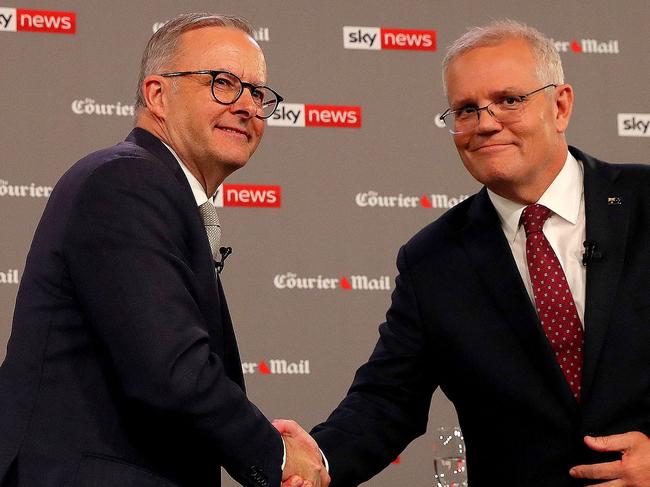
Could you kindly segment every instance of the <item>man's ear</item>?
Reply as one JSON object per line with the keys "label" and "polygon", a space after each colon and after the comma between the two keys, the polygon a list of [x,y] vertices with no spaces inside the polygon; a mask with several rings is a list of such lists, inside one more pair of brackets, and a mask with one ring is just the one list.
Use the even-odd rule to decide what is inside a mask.
{"label": "man's ear", "polygon": [[564,84],[557,87],[556,100],[556,116],[555,114],[556,128],[559,133],[564,133],[568,126],[572,112],[574,97],[572,86],[568,84]]}
{"label": "man's ear", "polygon": [[145,78],[141,88],[144,101],[146,106],[149,111],[159,118],[164,118],[165,112],[165,101],[164,96],[170,87],[162,77],[155,75],[150,75]]}

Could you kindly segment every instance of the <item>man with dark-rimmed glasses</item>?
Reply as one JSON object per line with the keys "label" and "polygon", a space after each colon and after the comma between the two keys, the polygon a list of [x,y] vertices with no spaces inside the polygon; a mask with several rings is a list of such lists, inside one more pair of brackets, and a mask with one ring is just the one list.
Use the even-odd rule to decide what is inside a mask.
{"label": "man with dark-rimmed glasses", "polygon": [[465,167],[485,187],[419,232],[399,251],[396,287],[373,355],[357,372],[349,393],[328,419],[311,431],[329,462],[332,487],[359,485],[389,464],[411,440],[425,432],[432,393],[439,386],[455,406],[466,444],[469,486],[570,487],[595,483],[584,478],[611,480],[607,486],[650,486],[650,309],[647,298],[650,263],[650,166],[606,164],[566,144],[565,134],[573,106],[573,88],[564,82],[560,58],[552,42],[535,29],[513,21],[500,21],[468,31],[450,47],[443,63],[443,78],[449,106],[442,116]]}
{"label": "man with dark-rimmed glasses", "polygon": [[237,345],[219,276],[227,250],[220,247],[221,228],[214,204],[215,193],[226,177],[246,164],[258,146],[268,119],[283,98],[267,85],[266,63],[249,24],[240,18],[207,14],[185,14],[172,19],[153,35],[144,52],[136,100],[136,127],[124,142],[84,157],[65,174],[52,194],[33,241],[20,288],[6,359],[0,371],[0,482],[1,486],[190,487],[219,487],[222,465],[240,484],[250,487],[279,487],[282,481],[301,486],[302,480],[289,478],[297,473],[314,487],[329,483],[318,448],[307,435],[283,437],[246,396]]}

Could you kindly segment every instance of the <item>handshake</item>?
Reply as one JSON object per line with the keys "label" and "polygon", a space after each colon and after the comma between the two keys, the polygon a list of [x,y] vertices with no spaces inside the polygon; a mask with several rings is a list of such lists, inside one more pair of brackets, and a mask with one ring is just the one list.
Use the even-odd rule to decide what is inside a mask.
{"label": "handshake", "polygon": [[273,426],[279,431],[283,438],[286,450],[286,459],[282,476],[282,487],[327,487],[330,482],[330,477],[324,465],[322,454],[314,439],[299,425],[294,421],[277,419],[272,422]]}

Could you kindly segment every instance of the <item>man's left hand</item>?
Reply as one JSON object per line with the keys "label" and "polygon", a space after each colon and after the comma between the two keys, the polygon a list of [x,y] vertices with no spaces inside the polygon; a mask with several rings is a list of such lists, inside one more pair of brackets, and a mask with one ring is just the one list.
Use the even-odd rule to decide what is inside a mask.
{"label": "man's left hand", "polygon": [[585,436],[584,443],[593,450],[601,452],[611,452],[618,451],[623,454],[620,460],[604,463],[589,465],[579,465],[570,469],[570,475],[577,478],[600,480],[608,480],[608,482],[593,484],[604,487],[650,487],[650,438],[643,433],[636,431],[621,434],[598,437]]}

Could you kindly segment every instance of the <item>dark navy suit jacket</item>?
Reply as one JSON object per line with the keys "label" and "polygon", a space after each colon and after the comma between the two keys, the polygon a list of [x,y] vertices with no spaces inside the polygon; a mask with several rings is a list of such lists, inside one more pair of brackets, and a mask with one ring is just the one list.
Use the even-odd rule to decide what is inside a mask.
{"label": "dark navy suit jacket", "polygon": [[571,147],[571,152],[583,162],[587,239],[596,243],[602,256],[587,266],[583,384],[581,405],[575,401],[557,363],[520,276],[497,215],[485,189],[454,208],[415,235],[400,251],[397,261],[399,272],[386,322],[380,326],[380,338],[368,362],[358,370],[349,393],[327,421],[312,431],[329,461],[333,487],[356,486],[386,467],[411,440],[425,432],[432,393],[439,386],[455,405],[466,442],[469,482],[472,487],[489,487],[497,485],[559,487],[583,485],[568,475],[570,466],[606,461],[610,456],[593,452],[583,445],[584,434],[606,435],[634,430],[650,433],[650,166],[605,164]]}
{"label": "dark navy suit jacket", "polygon": [[244,486],[263,487],[280,485],[283,445],[277,431],[246,397],[237,346],[221,283],[217,280],[207,237],[191,189],[177,161],[159,139],[137,127],[123,143],[87,156],[72,167],[55,186],[35,235],[20,287],[6,359],[0,370],[0,485],[33,487],[52,486],[134,487],[219,486],[221,465]]}

